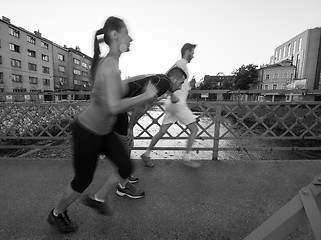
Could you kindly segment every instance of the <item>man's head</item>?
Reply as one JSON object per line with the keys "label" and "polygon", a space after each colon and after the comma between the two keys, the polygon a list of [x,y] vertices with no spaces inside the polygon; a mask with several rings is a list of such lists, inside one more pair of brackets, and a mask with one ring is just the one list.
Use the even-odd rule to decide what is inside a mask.
{"label": "man's head", "polygon": [[181,89],[181,86],[187,77],[187,75],[183,69],[178,67],[174,67],[168,71],[167,74],[168,77],[172,83],[171,89],[168,90],[172,92],[173,92],[177,90]]}
{"label": "man's head", "polygon": [[195,44],[185,43],[181,49],[181,54],[183,59],[186,59],[188,63],[193,59],[194,55],[194,50],[196,47],[196,45]]}

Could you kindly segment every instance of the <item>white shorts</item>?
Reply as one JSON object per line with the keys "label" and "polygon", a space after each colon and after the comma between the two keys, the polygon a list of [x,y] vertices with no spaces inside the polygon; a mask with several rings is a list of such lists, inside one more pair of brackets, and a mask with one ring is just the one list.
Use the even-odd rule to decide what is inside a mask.
{"label": "white shorts", "polygon": [[172,124],[178,121],[186,126],[196,121],[196,117],[195,116],[186,104],[181,103],[183,104],[176,103],[176,104],[171,103],[169,104],[165,104],[165,115],[163,119],[163,125],[169,124],[171,123]]}

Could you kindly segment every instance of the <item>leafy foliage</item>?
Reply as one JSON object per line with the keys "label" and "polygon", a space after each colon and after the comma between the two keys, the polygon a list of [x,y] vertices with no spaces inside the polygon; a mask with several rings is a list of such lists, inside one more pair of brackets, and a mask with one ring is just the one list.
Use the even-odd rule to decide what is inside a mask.
{"label": "leafy foliage", "polygon": [[257,67],[259,66],[252,64],[248,64],[250,65],[242,65],[240,68],[233,71],[232,74],[235,76],[233,86],[233,90],[246,90],[250,89],[250,84],[252,84],[258,81],[258,72]]}

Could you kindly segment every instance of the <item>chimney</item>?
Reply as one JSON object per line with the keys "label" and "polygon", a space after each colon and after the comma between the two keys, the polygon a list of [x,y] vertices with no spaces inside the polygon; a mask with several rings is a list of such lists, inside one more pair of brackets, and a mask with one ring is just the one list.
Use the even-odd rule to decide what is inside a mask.
{"label": "chimney", "polygon": [[8,23],[10,23],[11,20],[8,18],[4,16],[2,16],[2,20]]}
{"label": "chimney", "polygon": [[38,31],[34,31],[34,33],[37,37],[41,37],[41,34],[39,30]]}

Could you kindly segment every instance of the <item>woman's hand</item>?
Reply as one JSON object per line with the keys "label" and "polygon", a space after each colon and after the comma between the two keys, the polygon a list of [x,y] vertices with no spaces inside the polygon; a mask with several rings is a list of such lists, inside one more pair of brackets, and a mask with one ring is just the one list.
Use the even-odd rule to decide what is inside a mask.
{"label": "woman's hand", "polygon": [[148,97],[146,98],[151,99],[157,97],[158,90],[157,89],[154,84],[153,85],[150,81],[146,87],[145,92],[144,94]]}

